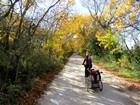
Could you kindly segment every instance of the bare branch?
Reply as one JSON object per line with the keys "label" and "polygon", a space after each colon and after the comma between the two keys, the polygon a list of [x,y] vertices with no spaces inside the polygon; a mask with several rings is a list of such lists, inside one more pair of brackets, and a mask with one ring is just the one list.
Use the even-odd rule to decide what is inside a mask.
{"label": "bare branch", "polygon": [[33,35],[35,33],[40,23],[44,18],[45,16],[50,10],[52,8],[61,1],[59,0],[58,1],[54,3],[54,4],[49,7],[40,19],[37,24],[33,32]]}
{"label": "bare branch", "polygon": [[11,0],[11,3],[10,8],[8,10],[4,15],[0,17],[0,21],[1,21],[9,15],[11,11],[14,7],[15,5],[19,0],[15,0],[15,2],[13,4]]}

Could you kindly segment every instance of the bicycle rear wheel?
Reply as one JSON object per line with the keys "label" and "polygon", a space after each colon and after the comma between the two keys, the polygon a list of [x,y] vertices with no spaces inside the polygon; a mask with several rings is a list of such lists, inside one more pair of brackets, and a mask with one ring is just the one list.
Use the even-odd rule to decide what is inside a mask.
{"label": "bicycle rear wheel", "polygon": [[85,77],[85,85],[86,89],[89,89],[91,85],[91,82],[88,76],[86,79]]}
{"label": "bicycle rear wheel", "polygon": [[101,92],[103,89],[103,84],[101,80],[99,82],[99,88]]}

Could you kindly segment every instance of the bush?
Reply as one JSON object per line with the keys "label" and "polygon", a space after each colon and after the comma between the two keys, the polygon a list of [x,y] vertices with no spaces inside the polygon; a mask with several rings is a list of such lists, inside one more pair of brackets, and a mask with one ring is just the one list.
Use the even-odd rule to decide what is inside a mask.
{"label": "bush", "polygon": [[128,68],[130,64],[128,59],[126,55],[123,55],[119,60],[118,58],[118,63],[120,66],[121,67]]}
{"label": "bush", "polygon": [[16,104],[16,100],[17,100],[25,95],[25,92],[20,85],[14,85],[10,84],[12,85],[7,86],[7,93],[3,93],[6,94],[4,96],[5,100],[4,98],[3,102],[1,101],[2,104],[4,101],[4,104],[8,105],[12,105]]}

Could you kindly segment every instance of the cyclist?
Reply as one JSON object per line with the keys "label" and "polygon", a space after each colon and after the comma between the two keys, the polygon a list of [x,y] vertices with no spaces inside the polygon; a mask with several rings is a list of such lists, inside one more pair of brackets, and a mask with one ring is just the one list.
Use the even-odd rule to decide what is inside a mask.
{"label": "cyclist", "polygon": [[88,77],[89,76],[89,72],[88,69],[89,71],[92,67],[92,61],[89,55],[86,55],[85,60],[84,58],[83,64],[85,67],[85,77]]}

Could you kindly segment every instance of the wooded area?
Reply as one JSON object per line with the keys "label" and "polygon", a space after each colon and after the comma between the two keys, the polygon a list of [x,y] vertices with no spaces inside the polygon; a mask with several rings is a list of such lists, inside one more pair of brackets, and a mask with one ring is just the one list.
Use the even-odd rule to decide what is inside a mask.
{"label": "wooded area", "polygon": [[[89,10],[90,15],[81,15],[75,14],[73,8],[75,4],[73,0],[52,0],[48,1],[44,0],[0,0],[0,66],[0,104],[6,103],[9,104],[15,104],[17,98],[19,99],[23,97],[30,88],[35,79],[39,77],[43,73],[47,73],[58,68],[62,67],[64,63],[70,55],[74,52],[84,55],[86,50],[88,49],[91,55],[96,62],[108,62],[115,70],[119,71],[120,68],[130,74],[129,76],[140,80],[140,14],[140,3],[133,0],[83,0],[83,6]],[[129,47],[128,41],[134,43],[133,47]]]}
{"label": "wooded area", "polygon": [[98,1],[94,0],[83,0],[83,5],[89,10],[92,21],[91,25],[92,27],[89,34],[88,32],[88,35],[84,30],[84,35],[86,36],[87,34],[88,38],[84,38],[86,43],[84,47],[81,48],[88,48],[93,56],[93,59],[102,64],[106,64],[104,65],[110,67],[113,69],[120,72],[129,77],[134,78],[139,80],[140,78],[140,68],[139,63],[140,65],[140,59],[139,55],[140,53],[140,11],[139,13],[140,7],[140,3],[133,0],[112,0],[108,1],[106,0],[102,1],[102,0]]}

